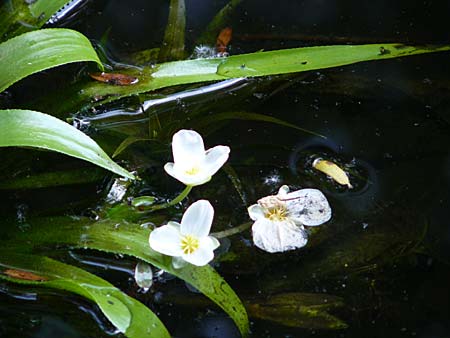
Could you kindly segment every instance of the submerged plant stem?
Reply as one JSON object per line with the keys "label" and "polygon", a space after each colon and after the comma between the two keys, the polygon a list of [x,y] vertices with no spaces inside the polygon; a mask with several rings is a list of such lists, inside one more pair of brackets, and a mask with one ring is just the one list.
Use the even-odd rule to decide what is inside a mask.
{"label": "submerged plant stem", "polygon": [[163,209],[170,207],[177,204],[187,197],[187,196],[190,192],[192,188],[192,186],[191,185],[187,185],[183,191],[175,198],[169,202],[157,205],[151,208],[152,211]]}
{"label": "submerged plant stem", "polygon": [[211,236],[213,236],[218,239],[231,236],[242,232],[250,228],[252,224],[251,222],[247,222],[235,227],[225,230],[219,232],[211,233]]}

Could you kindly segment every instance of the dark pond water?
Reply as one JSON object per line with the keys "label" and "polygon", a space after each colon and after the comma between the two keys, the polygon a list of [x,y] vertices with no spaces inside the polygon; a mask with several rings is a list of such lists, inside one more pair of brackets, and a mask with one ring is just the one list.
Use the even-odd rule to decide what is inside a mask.
{"label": "dark pond water", "polygon": [[[270,296],[294,293],[311,293],[321,297],[341,297],[343,305],[329,311],[347,324],[347,328],[327,330],[323,320],[289,326],[274,306],[271,317],[251,316],[252,337],[449,337],[450,227],[449,221],[450,177],[450,92],[448,52],[348,66],[317,72],[244,81],[228,89],[159,107],[161,122],[168,123],[192,112],[209,116],[219,112],[252,112],[276,117],[327,137],[321,137],[275,124],[253,121],[217,122],[205,131],[207,145],[224,144],[231,146],[230,164],[235,173],[221,171],[209,184],[194,189],[187,203],[203,198],[210,199],[216,210],[215,226],[218,231],[247,221],[246,207],[262,197],[274,193],[283,183],[295,188],[315,187],[325,192],[333,211],[333,218],[310,236],[310,243],[305,248],[284,254],[265,253],[252,246],[250,231],[229,238],[222,247],[227,247],[216,267],[246,304],[266,304]],[[353,1],[284,1],[280,2],[243,0],[232,16],[233,37],[230,54],[312,45],[376,42],[449,43],[447,22],[450,17],[450,3],[443,1],[379,1],[372,3]],[[226,316],[179,280],[160,277],[147,294],[140,293],[131,275],[135,260],[61,248],[52,255],[102,276],[152,308],[176,337],[238,337],[235,326]],[[15,219],[17,231],[27,231],[27,219],[44,215],[93,215],[97,206],[102,204],[113,179],[105,173],[95,174],[93,167],[62,156],[29,150],[2,150],[1,180],[50,171],[85,167],[94,177],[89,182],[42,189],[2,190],[0,209],[4,219]],[[69,294],[27,288],[0,282],[0,337],[105,337],[117,334],[98,309],[85,300]],[[93,40],[100,41],[109,28],[106,45],[112,59],[121,62],[137,51],[158,47],[162,39],[168,8],[168,1],[110,1],[90,1],[78,17],[59,23],[81,31]],[[171,157],[168,143],[139,143],[129,148],[124,158],[142,173],[143,180],[130,188],[129,195],[155,195],[162,198],[172,198],[183,188],[163,173],[162,166]],[[35,76],[12,88],[2,104],[6,106],[26,106],[29,99],[43,94],[41,81],[46,81],[48,88],[78,78],[81,67],[77,65]],[[192,51],[198,36],[225,1],[187,0],[187,50]],[[118,126],[108,117],[92,122],[93,127],[86,130],[110,151],[124,139],[130,124],[120,116]],[[311,167],[312,158],[324,157],[347,169],[355,189],[349,190],[338,185]],[[102,112],[116,112],[135,108],[133,99],[115,104]],[[176,209],[163,216],[170,220],[180,216],[182,209]]]}

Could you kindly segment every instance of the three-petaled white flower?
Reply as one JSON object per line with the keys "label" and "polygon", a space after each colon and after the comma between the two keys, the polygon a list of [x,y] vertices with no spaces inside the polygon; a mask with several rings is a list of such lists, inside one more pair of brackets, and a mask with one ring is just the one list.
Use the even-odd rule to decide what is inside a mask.
{"label": "three-petaled white flower", "polygon": [[302,247],[307,243],[308,238],[304,226],[316,226],[327,222],[331,217],[331,209],[325,196],[318,189],[302,189],[289,193],[289,187],[285,185],[279,189],[278,195],[268,196],[258,200],[258,204],[254,204],[247,209],[251,219],[255,221],[252,227],[252,234],[255,245],[261,249],[271,253],[291,250]]}
{"label": "three-petaled white flower", "polygon": [[163,254],[181,259],[197,266],[204,266],[214,258],[214,250],[220,245],[217,239],[209,235],[214,214],[214,210],[211,204],[206,200],[199,200],[191,205],[185,212],[182,217],[181,224],[172,221],[167,224],[152,231],[149,238],[150,247],[154,250]]}
{"label": "three-petaled white flower", "polygon": [[165,171],[170,175],[188,186],[194,186],[203,184],[209,181],[212,177],[228,159],[230,150],[229,146],[216,146],[206,151],[204,145],[202,137],[196,132],[191,130],[181,130],[173,135],[172,144],[172,150],[174,159],[174,163],[167,163],[164,167]]}

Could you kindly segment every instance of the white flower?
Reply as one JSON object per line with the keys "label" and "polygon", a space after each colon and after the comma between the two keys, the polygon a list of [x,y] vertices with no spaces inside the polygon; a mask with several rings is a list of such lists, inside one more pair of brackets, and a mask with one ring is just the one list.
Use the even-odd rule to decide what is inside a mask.
{"label": "white flower", "polygon": [[199,266],[205,265],[213,259],[214,255],[213,251],[220,245],[217,239],[209,235],[210,230],[214,214],[214,209],[208,201],[204,200],[199,200],[191,205],[184,213],[180,224],[177,222],[171,222],[152,231],[149,238],[150,247],[154,250],[163,254],[177,258],[180,258],[194,265]]}
{"label": "white flower", "polygon": [[278,195],[272,196],[268,196],[258,200],[258,204],[250,206],[248,210],[251,219],[255,221],[252,227],[252,234],[255,245],[261,249],[272,253],[277,252],[281,252],[303,247],[307,242],[307,235],[303,226],[316,226],[327,222],[331,217],[331,209],[325,196],[318,189],[303,189],[289,193],[289,188],[285,185],[279,189]]}
{"label": "white flower", "polygon": [[186,185],[191,186],[201,185],[209,181],[211,178],[227,160],[229,156],[230,148],[226,146],[217,146],[205,151],[203,140],[201,136],[196,132],[191,130],[181,130],[173,135],[172,144],[172,150],[174,159],[174,163],[167,163],[164,167],[166,172]]}

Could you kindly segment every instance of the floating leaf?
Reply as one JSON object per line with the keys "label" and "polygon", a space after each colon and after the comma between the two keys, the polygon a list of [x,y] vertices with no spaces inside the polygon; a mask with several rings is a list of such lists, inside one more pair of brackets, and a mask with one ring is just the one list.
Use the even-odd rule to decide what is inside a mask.
{"label": "floating leaf", "polygon": [[15,276],[0,274],[0,278],[24,284],[29,284],[68,291],[78,294],[95,302],[104,314],[116,328],[130,338],[140,338],[144,337],[163,338],[169,338],[170,336],[167,330],[155,314],[141,303],[125,294],[106,281],[81,269],[44,257],[32,255],[24,255],[12,254],[3,250],[0,256],[0,267],[6,268],[3,272],[7,270],[16,270],[21,271],[26,270],[28,274],[45,275],[44,280],[37,281],[28,279],[18,278]]}
{"label": "floating leaf", "polygon": [[41,148],[58,152],[74,157],[85,160],[118,174],[131,179],[135,179],[132,174],[112,161],[106,153],[99,147],[95,141],[77,129],[66,123],[52,116],[44,114],[39,112],[27,110],[0,110],[0,147],[9,147],[13,146]]}
{"label": "floating leaf", "polygon": [[[99,83],[88,83],[82,87],[81,92],[79,85],[73,87],[72,91],[66,90],[60,94],[68,96],[53,105],[53,94],[50,101],[46,103],[55,112],[75,110],[81,108],[86,109],[92,106],[117,100],[123,97],[156,90],[162,88],[183,84],[198,83],[244,77],[254,77],[301,72],[347,65],[365,61],[378,60],[450,50],[450,46],[411,46],[400,44],[368,44],[366,45],[343,45],[297,48],[247,54],[235,55],[225,58],[200,59],[169,62],[152,67],[146,67],[142,70],[131,69],[123,70],[124,74],[139,77],[139,83],[133,86],[109,86]],[[380,47],[390,51],[389,53],[380,53]]]}
{"label": "floating leaf", "polygon": [[343,169],[341,169],[338,165],[333,162],[319,158],[314,161],[312,165],[315,169],[320,171],[324,173],[330,177],[339,184],[348,186],[349,189],[353,188],[349,180],[348,176]]}
{"label": "floating leaf", "polygon": [[90,61],[95,62],[102,68],[103,67],[94,49],[88,39],[83,35],[73,30],[65,29],[44,29],[23,34],[0,44],[0,68],[3,70],[0,73],[0,92],[1,92],[16,82],[30,75],[47,69],[66,64],[76,62]]}

